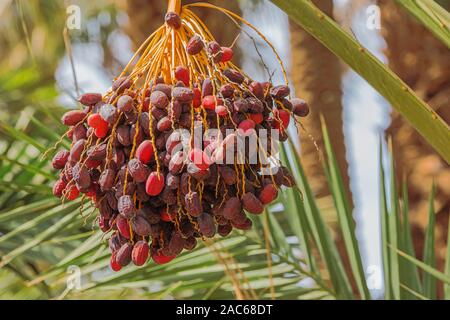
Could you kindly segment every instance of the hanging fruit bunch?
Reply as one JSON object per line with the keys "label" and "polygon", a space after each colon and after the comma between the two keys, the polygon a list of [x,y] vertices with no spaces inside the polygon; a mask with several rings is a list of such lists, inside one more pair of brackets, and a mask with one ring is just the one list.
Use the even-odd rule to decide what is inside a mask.
{"label": "hanging fruit bunch", "polygon": [[[275,129],[278,142],[287,139],[287,129],[293,114],[302,117],[308,115],[308,105],[301,99],[289,99],[289,87],[285,85],[274,86],[269,82],[260,83],[252,80],[232,63],[233,49],[219,45],[206,27],[189,8],[195,6],[215,8],[223,12],[238,25],[242,23],[252,26],[232,12],[204,3],[181,7],[180,0],[171,0],[164,24],[145,41],[106,94],[86,93],[79,100],[85,109],[70,111],[63,115],[62,122],[69,127],[67,135],[72,141],[70,151],[62,150],[55,155],[52,164],[55,169],[60,169],[60,179],[54,184],[53,193],[65,201],[75,200],[80,194],[89,198],[98,209],[98,226],[109,238],[112,270],[117,271],[131,262],[140,267],[151,257],[158,264],[168,263],[183,251],[196,248],[197,239],[212,238],[217,234],[227,236],[233,229],[248,230],[253,224],[246,214],[261,214],[265,206],[275,200],[281,186],[291,187],[294,183],[292,176],[284,166],[275,169],[268,159],[272,156],[273,137],[269,136],[269,147],[262,148],[260,132]],[[255,161],[250,161],[249,145],[237,149],[238,141],[253,138],[258,154]],[[212,128],[219,133],[215,138],[204,138],[199,144],[194,140],[195,131],[199,129],[202,137]]]}

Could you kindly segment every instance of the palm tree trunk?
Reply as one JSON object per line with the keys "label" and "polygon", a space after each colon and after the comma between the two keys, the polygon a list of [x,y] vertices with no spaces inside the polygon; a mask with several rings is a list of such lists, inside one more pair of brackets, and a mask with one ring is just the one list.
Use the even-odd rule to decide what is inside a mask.
{"label": "palm tree trunk", "polygon": [[[349,184],[348,164],[347,164],[343,130],[343,115],[341,81],[342,67],[337,57],[305,31],[294,23],[290,23],[291,37],[292,70],[291,75],[297,96],[307,101],[310,106],[310,114],[301,120],[301,126],[299,130],[302,162],[314,192],[318,197],[329,195],[320,155],[324,150],[324,146],[322,134],[320,116],[324,117],[342,176],[347,195],[352,205],[352,199]],[[335,240],[340,256],[343,257],[344,267],[347,271],[351,269],[341,232],[335,232]],[[333,0],[317,0],[313,2],[324,12],[333,18]],[[356,283],[350,272],[348,272],[354,292],[357,292]]]}
{"label": "palm tree trunk", "polygon": [[[336,155],[339,167],[343,175],[344,185],[348,187],[349,183],[348,166],[346,159],[346,150],[344,142],[343,125],[343,118],[341,82],[341,66],[339,60],[331,52],[295,23],[291,23],[292,75],[293,82],[297,96],[301,97],[309,103],[311,110],[310,115],[300,122],[306,130],[300,128],[301,152],[303,162],[306,171],[311,180],[312,187],[318,196],[328,194],[324,175],[317,147],[323,152],[323,143],[320,120],[321,113],[325,119]],[[333,17],[333,0],[318,0],[314,3],[329,16]]]}

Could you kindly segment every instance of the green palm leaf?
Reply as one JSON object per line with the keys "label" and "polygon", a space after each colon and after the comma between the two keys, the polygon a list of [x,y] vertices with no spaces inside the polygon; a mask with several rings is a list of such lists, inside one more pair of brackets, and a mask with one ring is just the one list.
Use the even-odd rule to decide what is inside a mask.
{"label": "green palm leaf", "polygon": [[450,13],[440,6],[436,1],[432,0],[396,0],[400,5],[404,7],[407,11],[415,17],[427,28],[437,37],[445,44],[450,48]]}
{"label": "green palm leaf", "polygon": [[[435,252],[435,239],[434,241],[435,234],[434,230],[435,226],[435,213],[434,206],[435,190],[435,186],[433,183],[431,194],[429,200],[429,209],[428,216],[429,214],[428,224],[426,232],[424,248],[424,254],[423,252],[424,262],[430,267],[434,268],[436,263]],[[423,291],[425,296],[431,299],[436,299],[436,280],[430,274],[426,273],[423,276]]]}

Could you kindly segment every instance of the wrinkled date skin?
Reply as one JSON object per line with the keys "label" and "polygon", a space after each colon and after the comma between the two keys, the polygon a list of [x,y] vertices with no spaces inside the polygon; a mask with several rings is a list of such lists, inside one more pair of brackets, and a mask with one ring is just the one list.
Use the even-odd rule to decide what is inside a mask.
{"label": "wrinkled date skin", "polygon": [[[259,215],[275,200],[282,189],[295,186],[295,179],[286,167],[281,166],[278,171],[268,173],[262,156],[271,157],[273,143],[288,139],[286,130],[294,116],[303,117],[309,113],[309,106],[304,100],[290,97],[289,86],[251,80],[229,63],[233,58],[233,48],[222,46],[212,39],[204,39],[201,34],[190,34],[175,54],[185,56],[174,65],[163,65],[156,74],[147,74],[136,69],[115,80],[107,94],[85,93],[77,100],[84,106],[82,110],[71,110],[62,115],[61,122],[68,127],[66,136],[70,141],[70,149],[57,151],[52,160],[52,167],[61,172],[53,187],[53,195],[69,202],[81,196],[88,198],[98,210],[97,220],[100,229],[105,233],[111,253],[110,268],[116,272],[131,263],[140,267],[150,260],[158,264],[169,263],[185,250],[193,250],[200,239],[228,236],[234,229],[248,230],[253,226],[249,215]],[[167,12],[164,30],[182,32],[187,26],[176,12]],[[252,143],[258,149],[250,148],[250,138],[261,138],[261,131],[278,130],[278,138],[270,138],[267,150],[263,149],[260,142]],[[192,61],[206,64],[201,69],[213,71],[211,76],[204,74],[194,65],[177,65],[182,61]],[[199,142],[191,138],[196,129],[206,138]],[[206,135],[206,129],[217,129],[218,136]],[[240,141],[247,144],[242,150],[238,149]],[[140,66],[147,68],[151,65],[145,60]],[[170,62],[171,51],[165,51]],[[249,162],[255,154],[255,162]],[[186,139],[185,132],[191,134]]]}

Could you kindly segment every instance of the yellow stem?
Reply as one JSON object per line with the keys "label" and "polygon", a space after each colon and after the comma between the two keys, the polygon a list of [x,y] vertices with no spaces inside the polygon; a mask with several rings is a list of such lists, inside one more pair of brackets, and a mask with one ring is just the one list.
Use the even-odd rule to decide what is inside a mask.
{"label": "yellow stem", "polygon": [[168,5],[167,13],[168,12],[174,12],[178,14],[182,13],[181,12],[181,0],[169,0]]}

